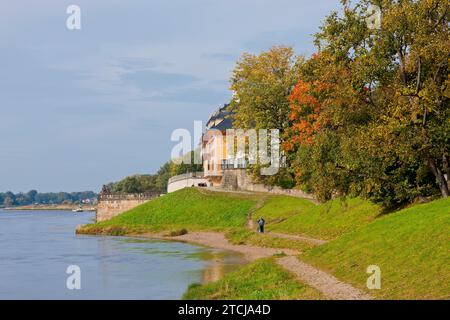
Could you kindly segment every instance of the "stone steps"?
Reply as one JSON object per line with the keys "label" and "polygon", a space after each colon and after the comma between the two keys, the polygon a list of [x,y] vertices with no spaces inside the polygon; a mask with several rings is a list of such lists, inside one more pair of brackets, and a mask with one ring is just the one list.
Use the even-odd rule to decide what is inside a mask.
{"label": "stone steps", "polygon": [[221,188],[225,189],[226,190],[237,190],[238,188],[238,184],[237,177],[233,174],[226,171],[224,171],[224,174],[222,178]]}

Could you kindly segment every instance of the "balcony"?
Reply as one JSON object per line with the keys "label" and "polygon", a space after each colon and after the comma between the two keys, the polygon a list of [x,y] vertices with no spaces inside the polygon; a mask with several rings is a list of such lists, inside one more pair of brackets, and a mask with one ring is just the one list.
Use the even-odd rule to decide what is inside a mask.
{"label": "balcony", "polygon": [[221,169],[223,170],[242,169],[246,169],[247,167],[247,162],[245,158],[241,158],[239,159],[230,159],[222,160],[221,163]]}

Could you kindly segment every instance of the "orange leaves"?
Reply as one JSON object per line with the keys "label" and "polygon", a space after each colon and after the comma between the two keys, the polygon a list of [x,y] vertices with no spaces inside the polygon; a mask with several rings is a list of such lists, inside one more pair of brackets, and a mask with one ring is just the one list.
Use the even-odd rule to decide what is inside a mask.
{"label": "orange leaves", "polygon": [[290,113],[289,117],[292,122],[292,126],[288,129],[288,138],[283,146],[286,151],[291,151],[296,145],[310,145],[314,143],[314,135],[321,128],[319,117],[321,109],[321,106],[318,100],[318,95],[325,89],[325,85],[317,81],[312,83],[300,80],[293,89],[289,98],[290,104]]}

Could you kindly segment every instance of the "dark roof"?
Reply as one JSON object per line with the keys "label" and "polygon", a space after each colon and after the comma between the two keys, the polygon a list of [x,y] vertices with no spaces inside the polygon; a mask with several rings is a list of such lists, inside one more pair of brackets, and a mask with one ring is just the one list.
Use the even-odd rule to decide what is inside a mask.
{"label": "dark roof", "polygon": [[225,119],[233,113],[226,109],[229,105],[230,104],[226,104],[220,108],[213,113],[210,117],[207,122],[207,128],[210,123],[219,119]]}
{"label": "dark roof", "polygon": [[225,131],[228,129],[232,129],[233,127],[233,122],[232,118],[227,117],[217,125],[210,128],[210,130],[214,129],[216,130]]}

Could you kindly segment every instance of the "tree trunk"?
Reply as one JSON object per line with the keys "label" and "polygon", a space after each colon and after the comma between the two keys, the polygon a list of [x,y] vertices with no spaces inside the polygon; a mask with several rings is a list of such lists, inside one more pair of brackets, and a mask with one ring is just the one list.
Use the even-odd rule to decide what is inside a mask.
{"label": "tree trunk", "polygon": [[432,173],[433,173],[435,177],[441,191],[443,197],[446,198],[450,196],[450,192],[448,187],[447,182],[442,171],[438,168],[434,159],[430,157],[428,159],[428,164]]}
{"label": "tree trunk", "polygon": [[450,163],[449,159],[448,154],[444,154],[443,157],[443,168],[444,176],[446,177],[447,185],[450,191]]}

